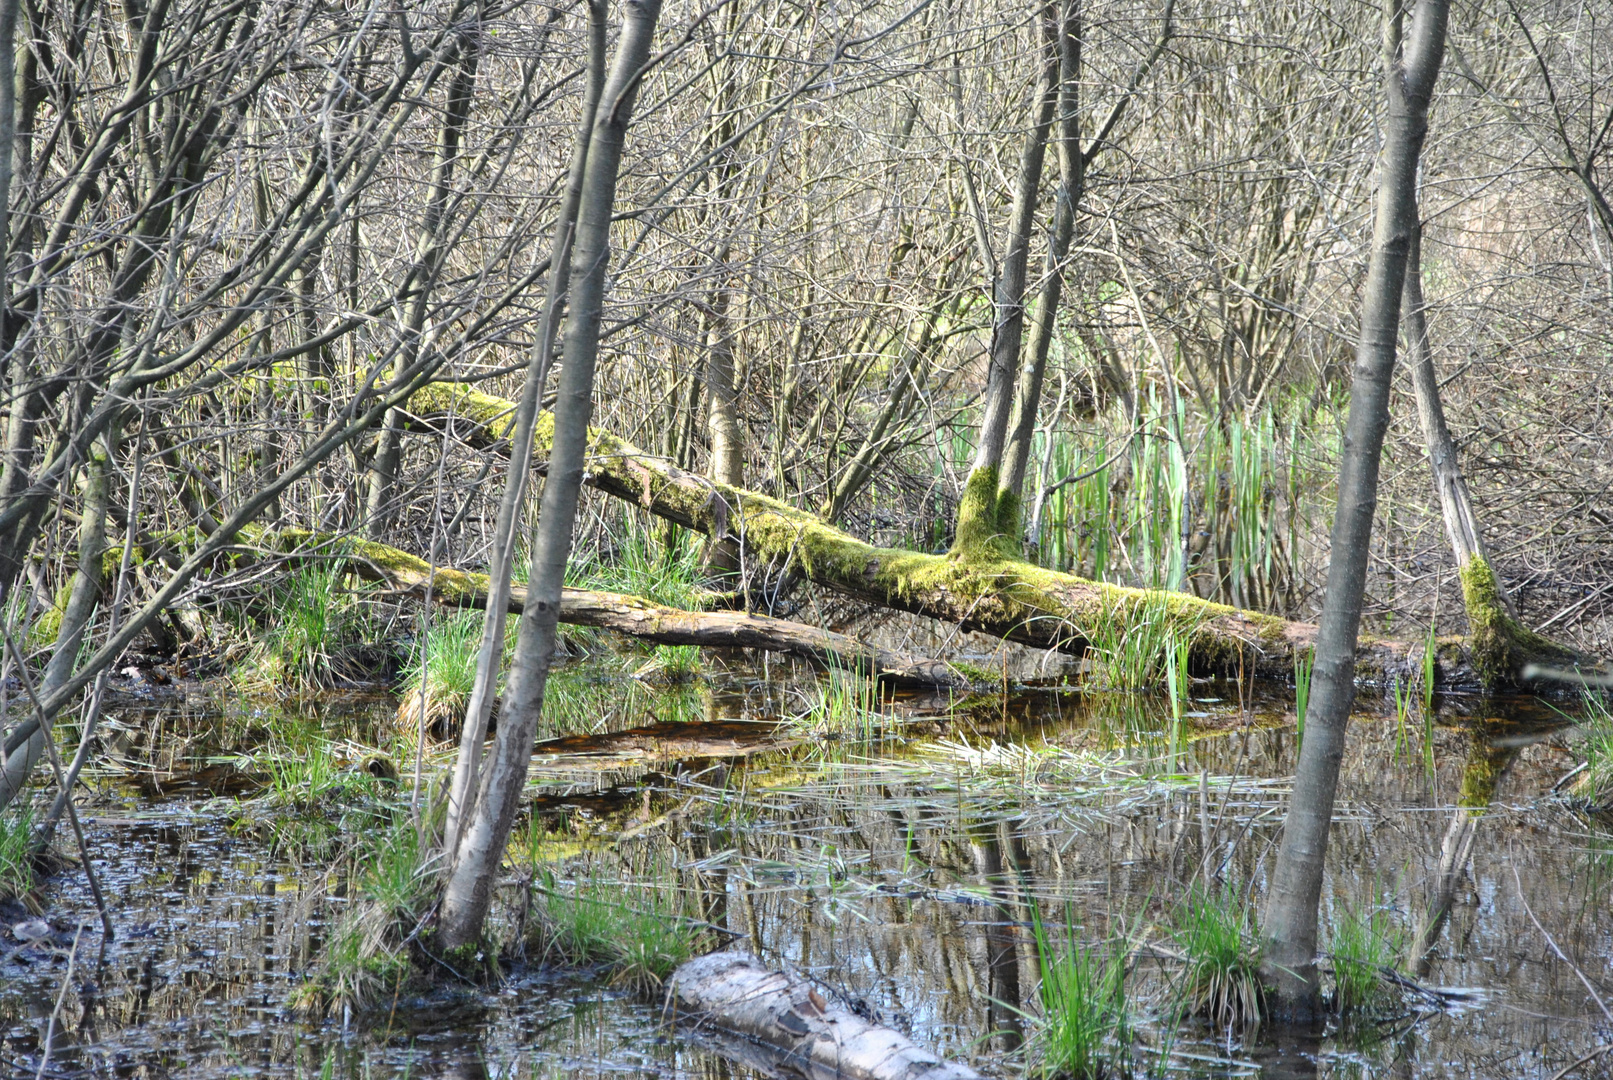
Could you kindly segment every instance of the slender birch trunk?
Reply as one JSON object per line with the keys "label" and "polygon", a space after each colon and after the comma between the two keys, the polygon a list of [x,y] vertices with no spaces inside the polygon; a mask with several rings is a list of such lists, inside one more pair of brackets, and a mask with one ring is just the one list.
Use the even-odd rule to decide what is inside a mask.
{"label": "slender birch trunk", "polygon": [[1459,461],[1456,446],[1446,423],[1433,361],[1420,274],[1421,220],[1413,223],[1403,296],[1408,363],[1412,373],[1419,420],[1424,434],[1433,484],[1459,573],[1476,669],[1486,684],[1515,679],[1529,663],[1572,664],[1580,659],[1575,653],[1525,628],[1486,550]]}
{"label": "slender birch trunk", "polygon": [[572,248],[591,134],[606,75],[606,0],[588,0],[588,32],[587,81],[565,194],[553,231],[547,298],[522,393],[510,432],[511,461],[497,519],[489,566],[489,596],[478,653],[476,676],[467,708],[446,814],[443,849],[451,853],[457,848],[460,827],[472,808],[479,781],[481,757],[493,706],[510,599],[512,559],[531,462],[534,426],[551,362],[555,327],[569,284]]}
{"label": "slender birch trunk", "polygon": [[1031,124],[1025,139],[1016,180],[1003,259],[994,283],[994,323],[989,355],[985,399],[974,460],[958,512],[954,550],[963,553],[1001,545],[996,497],[1014,394],[1014,383],[1022,347],[1029,254],[1047,145],[1060,89],[1060,66],[1052,4],[1042,6],[1036,18],[1042,35],[1041,66]]}
{"label": "slender birch trunk", "polygon": [[1081,151],[1078,113],[1081,54],[1081,10],[1079,0],[1065,0],[1059,23],[1057,54],[1059,61],[1058,112],[1056,148],[1061,175],[1044,279],[1033,321],[1031,347],[1015,380],[1013,410],[997,494],[998,523],[1010,541],[1018,540],[1021,529],[1021,498],[1040,402],[1044,375],[1062,293],[1064,267],[1074,235],[1076,213],[1083,194],[1086,161]]}
{"label": "slender birch trunk", "polygon": [[600,100],[585,168],[573,256],[577,271],[563,351],[563,366],[554,418],[553,446],[536,535],[528,588],[529,603],[523,613],[501,721],[489,765],[480,782],[476,804],[461,829],[438,916],[437,945],[448,951],[476,943],[491,903],[493,886],[526,778],[555,643],[563,580],[584,472],[609,251],[609,237],[618,173],[628,126],[660,12],[660,0],[627,0],[625,22],[612,69]]}
{"label": "slender birch trunk", "polygon": [[[103,558],[106,548],[106,524],[110,493],[111,451],[99,442],[93,449],[85,470],[85,486],[80,511],[78,565],[73,576],[68,599],[61,613],[54,650],[38,689],[42,700],[66,684],[74,672],[75,664],[100,602],[105,582]],[[35,725],[16,746],[6,745],[3,766],[0,770],[0,809],[9,804],[22,790],[34,768],[46,753],[46,740],[52,737],[49,726]],[[116,424],[107,431],[109,439],[115,438]],[[20,726],[13,736],[23,734]]]}
{"label": "slender birch trunk", "polygon": [[1298,1016],[1312,1015],[1318,1006],[1317,925],[1325,856],[1354,688],[1354,663],[1395,356],[1409,247],[1417,225],[1416,184],[1419,157],[1427,131],[1429,103],[1444,51],[1449,0],[1417,0],[1410,36],[1402,48],[1398,0],[1386,0],[1385,48],[1388,107],[1379,172],[1372,255],[1362,303],[1361,328],[1342,455],[1326,597],[1316,639],[1312,692],[1304,739],[1265,914],[1263,975],[1275,987],[1278,1012]]}

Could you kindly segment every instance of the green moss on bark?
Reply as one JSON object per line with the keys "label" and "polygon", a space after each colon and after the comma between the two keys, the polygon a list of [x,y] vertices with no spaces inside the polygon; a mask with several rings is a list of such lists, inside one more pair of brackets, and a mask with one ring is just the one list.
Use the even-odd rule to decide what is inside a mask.
{"label": "green moss on bark", "polygon": [[1576,654],[1523,626],[1510,616],[1502,606],[1495,574],[1482,557],[1475,557],[1459,570],[1469,627],[1469,636],[1473,667],[1486,686],[1515,681],[1524,667],[1531,663],[1575,663],[1579,658]]}

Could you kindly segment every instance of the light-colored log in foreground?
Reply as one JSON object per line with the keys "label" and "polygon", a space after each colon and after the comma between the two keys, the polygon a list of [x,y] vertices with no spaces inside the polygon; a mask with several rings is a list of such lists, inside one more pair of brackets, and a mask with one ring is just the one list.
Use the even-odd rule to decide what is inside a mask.
{"label": "light-colored log in foreground", "polygon": [[681,965],[668,982],[668,1003],[679,1019],[694,1019],[723,1033],[762,1044],[784,1056],[788,1065],[810,1077],[849,1080],[980,1080],[980,1074],[966,1066],[950,1063],[917,1045],[900,1032],[863,1019],[801,978],[768,969],[760,960],[743,951],[725,951],[698,958]]}

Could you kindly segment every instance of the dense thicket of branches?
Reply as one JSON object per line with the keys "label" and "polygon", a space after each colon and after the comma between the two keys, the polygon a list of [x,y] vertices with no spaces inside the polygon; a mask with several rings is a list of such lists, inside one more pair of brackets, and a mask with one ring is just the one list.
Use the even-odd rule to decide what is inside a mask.
{"label": "dense thicket of branches", "polygon": [[[428,377],[460,379],[512,399],[534,343],[583,75],[584,5],[448,0],[399,7],[286,0],[23,3],[18,7],[4,291],[0,565],[13,631],[60,623],[68,656],[110,635],[114,609],[221,587],[205,558],[118,562],[125,541],[150,552],[165,534],[246,520],[377,538],[463,568],[486,564],[504,459],[411,420],[406,393]],[[1045,65],[1042,7],[915,0],[841,7],[780,2],[667,6],[619,183],[595,423],[679,466],[790,501],[883,545],[948,546],[984,384],[1006,223]],[[1328,477],[1366,259],[1380,113],[1376,9],[1356,4],[1174,4],[1174,34],[1139,79],[1166,7],[1157,0],[1100,0],[1072,10],[1080,74],[1069,96],[1090,158],[1064,264],[1045,264],[1062,178],[1049,166],[1037,190],[1026,296],[1064,275],[1024,516],[1045,542],[1044,493],[1100,465],[1117,504],[1142,483],[1134,454],[1059,464],[1058,445],[1092,446],[1093,432],[1158,436],[1191,457],[1212,431],[1271,414],[1277,455],[1265,503],[1291,538],[1246,582],[1222,536],[1238,509],[1179,494],[1182,585],[1209,597],[1301,615],[1314,611],[1327,557]],[[1608,197],[1610,27],[1578,7],[1545,0],[1453,15],[1450,75],[1437,92],[1422,178],[1423,268],[1434,362],[1490,553],[1526,621],[1605,653],[1611,634],[1607,359],[1613,338],[1613,217]],[[1397,382],[1368,587],[1367,619],[1459,627],[1461,603],[1405,374]],[[82,525],[99,490],[108,510],[104,535]],[[1109,576],[1147,584],[1145,570],[1116,557]]]}

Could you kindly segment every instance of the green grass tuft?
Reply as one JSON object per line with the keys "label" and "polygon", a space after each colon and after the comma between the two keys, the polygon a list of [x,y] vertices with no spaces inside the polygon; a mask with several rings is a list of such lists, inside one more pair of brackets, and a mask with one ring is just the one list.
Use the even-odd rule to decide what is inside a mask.
{"label": "green grass tuft", "polygon": [[1106,688],[1118,690],[1152,690],[1165,688],[1173,679],[1180,696],[1185,697],[1188,684],[1187,653],[1194,631],[1179,612],[1173,612],[1169,598],[1158,594],[1120,598],[1107,605],[1099,616],[1080,626],[1097,667],[1096,680]]}
{"label": "green grass tuft", "polygon": [[293,996],[293,1006],[305,1012],[326,1013],[345,1006],[359,1011],[374,1009],[394,998],[415,979],[411,949],[414,935],[433,895],[434,883],[429,864],[419,845],[417,829],[407,813],[400,809],[382,812],[361,835],[362,839],[354,858],[357,869],[353,901],[334,929],[319,959],[316,975]]}
{"label": "green grass tuft", "polygon": [[701,549],[694,537],[685,530],[677,530],[671,543],[663,543],[634,516],[629,515],[612,536],[614,551],[581,553],[568,564],[566,582],[570,587],[628,594],[668,606],[688,610],[698,607],[706,575],[701,564]]}
{"label": "green grass tuft", "polygon": [[680,904],[654,889],[628,887],[591,880],[568,885],[558,883],[552,872],[543,874],[533,887],[542,899],[541,914],[529,932],[528,947],[570,965],[603,965],[611,982],[647,996],[657,991],[676,967],[696,955],[704,940],[703,927],[686,917]]}
{"label": "green grass tuft", "polygon": [[1570,789],[1571,796],[1595,809],[1613,809],[1613,701],[1606,692],[1588,692],[1584,695],[1579,727],[1585,738],[1581,748],[1586,758],[1585,767]]}
{"label": "green grass tuft", "polygon": [[811,730],[841,737],[867,740],[877,736],[883,721],[879,708],[879,693],[876,681],[852,672],[831,670],[807,691],[807,711],[797,718],[798,724]]}
{"label": "green grass tuft", "polygon": [[34,884],[33,860],[30,849],[34,822],[32,808],[26,799],[19,799],[16,805],[0,813],[0,898],[18,897],[30,891]]}
{"label": "green grass tuft", "polygon": [[695,677],[700,669],[700,650],[698,646],[686,645],[657,645],[650,659],[633,673],[635,678],[652,682],[671,683],[683,682]]}
{"label": "green grass tuft", "polygon": [[[463,719],[475,684],[477,660],[486,613],[476,610],[462,610],[434,619],[428,630],[424,658],[416,651],[405,669],[396,720],[401,731],[410,736],[419,730],[423,707],[426,735],[439,738],[452,738]],[[506,660],[513,650],[518,630],[518,619],[513,616],[506,620],[503,656]]]}
{"label": "green grass tuft", "polygon": [[266,623],[243,664],[232,674],[238,686],[253,693],[304,694],[325,687],[359,680],[373,673],[375,650],[368,644],[380,636],[373,632],[358,594],[345,587],[345,572],[333,563],[299,566],[271,589]]}
{"label": "green grass tuft", "polygon": [[1186,957],[1185,986],[1182,998],[1186,1012],[1206,1017],[1219,1027],[1257,1022],[1261,1014],[1262,991],[1258,972],[1259,955],[1247,900],[1236,888],[1224,887],[1215,893],[1197,886],[1176,907],[1172,916],[1172,938]]}
{"label": "green grass tuft", "polygon": [[1364,914],[1351,905],[1344,906],[1332,930],[1332,958],[1335,983],[1334,1010],[1342,1014],[1379,1011],[1395,997],[1395,986],[1386,976],[1401,954],[1403,938],[1388,907],[1378,901]]}
{"label": "green grass tuft", "polygon": [[1041,1014],[1031,1044],[1032,1055],[1041,1076],[1088,1080],[1129,1073],[1134,1036],[1125,988],[1126,958],[1122,949],[1099,950],[1083,945],[1072,912],[1067,911],[1063,944],[1054,943],[1038,909],[1032,905],[1033,929],[1039,970]]}

